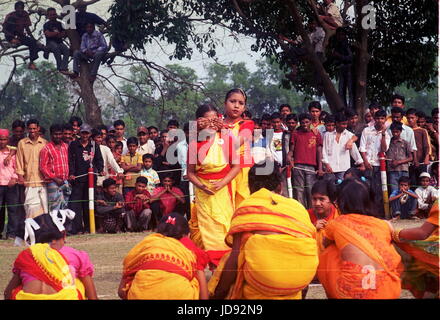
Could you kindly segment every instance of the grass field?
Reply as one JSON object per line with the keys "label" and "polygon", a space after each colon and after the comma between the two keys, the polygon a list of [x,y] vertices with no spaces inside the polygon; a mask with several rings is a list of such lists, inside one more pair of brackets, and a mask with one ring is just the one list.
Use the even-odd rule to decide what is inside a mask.
{"label": "grass field", "polygon": [[[121,278],[122,266],[122,262],[125,256],[131,248],[147,235],[147,233],[125,233],[112,235],[108,234],[85,235],[68,237],[66,245],[88,252],[91,260],[95,267],[94,281],[97,289],[98,297],[105,300],[114,299],[119,299],[117,295],[117,289]],[[2,293],[11,277],[11,271],[13,262],[18,254],[25,247],[18,247],[14,245],[12,240],[2,240],[0,243],[0,288]],[[309,289],[306,299],[326,299],[325,293],[321,285],[312,285]],[[415,227],[422,224],[422,221],[413,221],[403,220],[392,223],[397,227],[405,228],[410,227]],[[406,299],[413,297],[408,291],[402,291],[401,298]],[[0,298],[3,299],[3,294]]]}

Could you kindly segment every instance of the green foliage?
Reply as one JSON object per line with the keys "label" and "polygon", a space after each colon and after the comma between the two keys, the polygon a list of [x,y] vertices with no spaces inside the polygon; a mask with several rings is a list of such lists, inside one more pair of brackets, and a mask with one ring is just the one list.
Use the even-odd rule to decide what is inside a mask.
{"label": "green foliage", "polygon": [[[273,57],[283,70],[287,71],[285,57],[281,54],[279,45],[275,39],[280,33],[294,40],[298,34],[297,21],[293,20],[286,1],[270,0],[237,1],[243,14],[246,18],[239,14],[231,0],[134,1],[116,0],[111,8],[112,33],[128,39],[135,49],[142,50],[156,37],[175,45],[175,52],[170,58],[191,58],[193,45],[200,50],[208,50],[210,56],[215,55],[215,40],[212,36],[216,26],[225,26],[235,33],[252,37],[256,40],[251,50],[261,53],[262,57]],[[433,79],[438,75],[436,66],[438,38],[438,1],[428,0],[415,1],[411,0],[379,0],[372,3],[376,9],[376,28],[369,31],[368,40],[368,51],[371,56],[367,78],[367,98],[387,102],[395,89],[404,83],[415,90],[434,89]],[[313,71],[308,64],[303,64],[298,72],[302,75],[293,84],[285,80],[280,82],[288,90],[291,86],[311,97],[316,92],[313,81]],[[289,1],[296,5],[303,19],[304,27],[313,17],[309,2],[305,0]],[[351,43],[356,54],[359,30],[352,19],[348,32]],[[203,20],[209,28],[207,32],[199,33],[196,27],[196,21]],[[333,80],[336,75],[335,70],[326,70]],[[243,78],[237,78],[236,82],[241,82]],[[177,14],[178,9],[182,14]]]}
{"label": "green foliage", "polygon": [[385,103],[389,101],[395,89],[403,84],[417,91],[437,88],[437,82],[433,80],[437,79],[438,27],[438,1],[425,0],[417,1],[406,0],[392,1],[382,0],[375,1],[376,13],[376,28],[371,31],[369,37],[369,51],[372,57],[369,64],[367,93],[368,97]]}
{"label": "green foliage", "polygon": [[69,110],[70,104],[69,82],[62,75],[55,71],[56,69],[53,64],[44,61],[38,64],[39,70],[29,70],[24,67],[19,67],[16,71],[16,75],[7,88],[0,102],[0,114],[2,115],[0,125],[3,127],[9,128],[13,120],[18,119],[27,120],[31,118],[35,118],[39,120],[41,125],[47,129],[49,128],[51,124],[57,122],[61,123],[68,120],[71,114]]}
{"label": "green foliage", "polygon": [[406,109],[410,108],[414,108],[420,111],[426,112],[424,114],[430,115],[432,110],[438,107],[438,81],[436,78],[435,85],[436,89],[417,91],[413,88],[409,88],[405,85],[402,85],[396,88],[395,92],[401,94],[405,97],[405,103]]}
{"label": "green foliage", "polygon": [[133,82],[127,81],[122,84],[119,89],[122,95],[121,105],[125,106],[122,110],[116,111],[110,118],[118,118],[128,117],[138,125],[154,125],[164,128],[168,120],[177,119],[181,124],[194,119],[194,115],[198,106],[203,103],[213,103],[222,113],[225,94],[229,89],[238,87],[242,88],[248,93],[248,105],[249,109],[255,117],[259,117],[266,112],[273,113],[281,103],[288,103],[294,107],[300,107],[304,104],[302,97],[293,91],[280,88],[278,84],[283,74],[276,64],[272,64],[267,60],[257,61],[258,70],[252,73],[247,69],[244,63],[231,63],[227,65],[211,64],[208,68],[208,75],[204,82],[204,89],[195,87],[200,81],[193,69],[176,65],[168,65],[167,68],[176,79],[185,79],[185,81],[163,81],[159,90],[148,76],[146,69],[140,67],[132,68],[130,78]]}
{"label": "green foliage", "polygon": [[121,103],[123,107],[119,114],[114,114],[114,116],[122,117],[124,113],[128,114],[133,122],[147,126],[154,125],[164,129],[169,119],[178,119],[182,124],[187,121],[193,118],[196,109],[202,98],[202,94],[192,89],[198,80],[195,72],[193,69],[176,65],[167,65],[166,67],[170,72],[167,79],[163,79],[158,88],[156,85],[160,79],[151,78],[147,70],[142,67],[131,67],[130,81],[123,82],[119,89],[122,96]]}

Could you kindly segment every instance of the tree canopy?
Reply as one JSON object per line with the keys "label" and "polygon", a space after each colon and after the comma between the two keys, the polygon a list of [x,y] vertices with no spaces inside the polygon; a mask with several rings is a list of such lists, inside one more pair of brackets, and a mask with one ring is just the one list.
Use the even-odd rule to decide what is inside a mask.
{"label": "tree canopy", "polygon": [[[316,18],[315,0],[245,0],[220,0],[140,1],[136,2],[130,1],[116,0],[111,8],[111,33],[117,36],[125,36],[135,49],[142,50],[156,37],[175,45],[175,52],[170,58],[189,58],[193,51],[191,43],[196,44],[197,48],[206,50],[211,56],[215,55],[216,42],[214,30],[218,27],[225,27],[235,34],[240,34],[253,37],[255,41],[252,50],[258,52],[263,56],[272,58],[286,71],[286,62],[277,36],[283,35],[293,39],[303,34],[307,22]],[[438,38],[438,2],[433,0],[398,0],[394,1],[382,0],[374,1],[376,25],[374,29],[361,30],[360,23],[362,6],[370,3],[364,0],[338,1],[346,21],[349,38],[356,54],[360,55],[365,50],[365,58],[356,61],[355,72],[359,71],[356,81],[367,88],[364,99],[375,100],[387,104],[393,92],[399,85],[405,84],[416,90],[435,88],[435,84],[433,80],[437,75],[436,63]],[[312,70],[318,68],[315,63],[306,63],[301,71],[302,75],[297,81],[289,83],[285,78],[282,83],[285,88],[291,87],[310,95],[316,94],[316,89],[312,81]],[[364,80],[359,69],[361,64],[369,64]],[[336,75],[335,70],[325,70],[332,80]],[[207,32],[200,32],[198,24],[204,22]],[[354,15],[347,14],[349,6],[354,6]],[[362,43],[367,43],[366,48],[362,48]],[[368,41],[362,42],[366,34]]]}

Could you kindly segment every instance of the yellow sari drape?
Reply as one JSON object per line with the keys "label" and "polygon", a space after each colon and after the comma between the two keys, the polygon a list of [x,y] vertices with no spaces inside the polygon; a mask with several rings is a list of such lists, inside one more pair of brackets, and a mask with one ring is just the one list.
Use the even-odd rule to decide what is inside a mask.
{"label": "yellow sari drape", "polygon": [[[230,226],[230,222],[234,208],[234,201],[233,196],[235,188],[235,183],[231,182],[230,184],[215,192],[215,195],[210,195],[195,187],[195,208],[192,212],[192,218],[190,223],[191,229],[191,239],[198,245],[202,244],[213,262],[220,259],[224,252],[231,249],[225,244],[224,240]],[[229,166],[229,162],[225,155],[224,146],[225,141],[221,138],[219,133],[217,133],[206,153],[206,157],[200,163],[196,165],[196,173],[200,181],[209,187],[215,182],[221,180]]]}
{"label": "yellow sari drape", "polygon": [[[305,208],[295,200],[286,198],[271,192],[266,189],[260,189],[243,202],[235,212],[231,224],[231,228],[226,239],[227,245],[232,246],[233,234],[243,233],[238,263],[237,278],[227,297],[229,299],[301,299],[301,290],[309,284],[315,275],[318,264],[318,247],[315,239],[316,231]],[[230,254],[223,257],[208,285],[209,290],[212,295],[218,284],[224,266]],[[254,234],[253,231],[269,231],[277,234]]]}
{"label": "yellow sari drape", "polygon": [[123,262],[123,277],[125,284],[124,290],[127,291],[127,298],[130,300],[138,299],[143,300],[175,300],[186,299],[190,300],[199,299],[199,283],[195,276],[196,264],[196,256],[179,241],[173,238],[168,237],[155,233],[146,237],[129,251]]}
{"label": "yellow sari drape", "polygon": [[84,286],[79,279],[74,279],[71,273],[68,263],[59,251],[51,248],[49,244],[44,244],[38,243],[30,247],[24,251],[18,256],[15,264],[19,269],[28,273],[34,276],[38,279],[53,287],[57,292],[53,294],[40,294],[26,293],[20,287],[14,294],[15,300],[73,300],[84,299],[85,295],[85,291]]}

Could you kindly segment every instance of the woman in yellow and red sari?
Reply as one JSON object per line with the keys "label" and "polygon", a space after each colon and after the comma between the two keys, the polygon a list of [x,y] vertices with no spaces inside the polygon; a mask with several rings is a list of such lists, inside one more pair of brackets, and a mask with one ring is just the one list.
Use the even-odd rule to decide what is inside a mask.
{"label": "woman in yellow and red sari", "polygon": [[236,88],[227,92],[224,103],[225,109],[224,127],[229,130],[239,142],[240,148],[234,163],[240,163],[240,170],[234,180],[236,185],[235,198],[235,209],[239,206],[242,201],[250,196],[250,193],[248,183],[248,173],[250,168],[255,164],[251,152],[251,143],[253,140],[254,122],[251,120],[243,120],[242,115],[246,108],[247,97],[244,91],[241,89]]}
{"label": "woman in yellow and red sari", "polygon": [[326,292],[328,298],[337,299],[399,299],[401,291],[401,285],[400,274],[403,268],[400,256],[392,244],[392,228],[390,223],[372,216],[370,206],[371,202],[368,185],[357,179],[350,179],[343,182],[338,189],[337,205],[341,215],[327,223],[325,228],[324,249],[319,258],[318,277]]}
{"label": "woman in yellow and red sari", "polygon": [[188,237],[189,231],[188,223],[184,217],[177,213],[171,213],[162,218],[158,226],[158,233],[150,234],[134,247],[130,251],[125,258],[123,264],[123,273],[118,292],[119,296],[123,299],[168,300],[181,300],[208,299],[208,293],[204,270],[208,262],[208,258],[205,252],[197,247]]}
{"label": "woman in yellow and red sari", "polygon": [[436,200],[432,208],[426,221],[420,227],[405,229],[395,229],[393,238],[400,249],[410,255],[409,259],[403,259],[405,266],[405,271],[402,277],[403,288],[411,291],[415,298],[439,298],[439,213],[438,200]]}
{"label": "woman in yellow and red sari", "polygon": [[[203,141],[189,141],[187,175],[189,180],[195,187],[195,208],[191,215],[191,236],[198,245],[206,250],[213,265],[217,265],[222,256],[231,249],[225,244],[224,239],[229,229],[234,207],[234,198],[235,190],[233,180],[240,171],[240,165],[232,163],[232,158],[236,151],[234,139],[226,130],[222,130],[223,125],[216,108],[210,105],[203,105],[196,110],[198,130],[198,137]],[[198,236],[200,241],[196,241]]]}
{"label": "woman in yellow and red sari", "polygon": [[60,231],[63,227],[52,219],[57,219],[48,214],[43,214],[25,223],[35,227],[35,234],[30,230],[35,236],[36,244],[32,244],[28,249],[24,250],[19,254],[14,263],[13,276],[4,292],[5,299],[26,300],[70,300],[97,299],[96,291],[92,277],[94,270],[87,253],[64,245],[65,241],[65,231]]}
{"label": "woman in yellow and red sari", "polygon": [[[312,280],[315,275],[318,264],[318,250],[315,238],[316,231],[305,208],[296,200],[287,198],[280,195],[282,178],[277,163],[268,161],[263,165],[256,165],[249,170],[249,185],[252,195],[243,201],[235,212],[231,224],[226,241],[232,249],[231,253],[224,256],[209,283],[208,288],[213,299],[301,299],[301,292]],[[265,165],[274,170],[265,173]]]}

